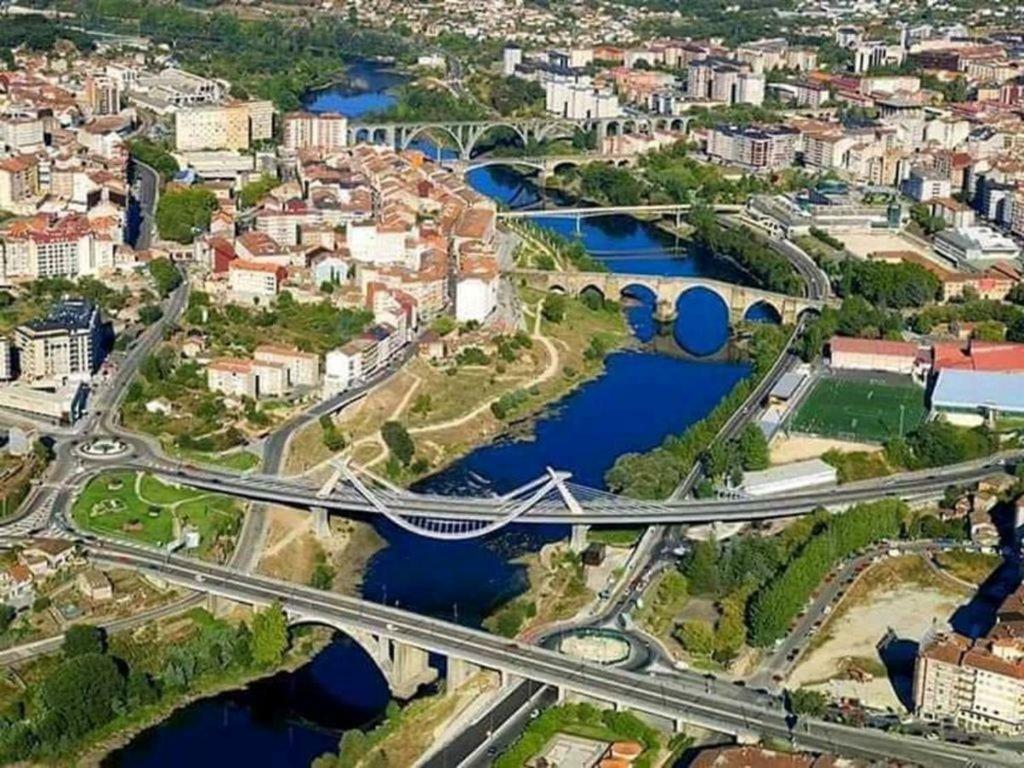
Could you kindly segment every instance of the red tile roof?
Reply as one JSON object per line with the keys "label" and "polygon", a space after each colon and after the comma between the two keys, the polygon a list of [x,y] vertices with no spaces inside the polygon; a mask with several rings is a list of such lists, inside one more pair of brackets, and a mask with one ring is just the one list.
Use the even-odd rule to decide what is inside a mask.
{"label": "red tile roof", "polygon": [[917,344],[909,342],[854,338],[834,336],[830,341],[830,348],[833,354],[837,352],[842,353],[865,354],[884,356],[917,358]]}

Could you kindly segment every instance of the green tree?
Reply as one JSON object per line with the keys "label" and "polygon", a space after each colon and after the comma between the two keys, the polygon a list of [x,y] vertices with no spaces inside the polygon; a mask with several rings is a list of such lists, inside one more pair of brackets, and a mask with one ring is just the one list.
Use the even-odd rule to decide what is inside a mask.
{"label": "green tree", "polygon": [[396,421],[386,421],[381,428],[381,435],[392,455],[405,466],[409,465],[415,453],[415,445],[406,428],[400,423]]}
{"label": "green tree", "polygon": [[564,319],[567,305],[567,300],[564,295],[551,293],[545,297],[542,308],[542,315],[545,320],[554,323],[560,323]]}
{"label": "green tree", "polygon": [[742,431],[738,441],[738,447],[743,470],[752,471],[767,469],[770,463],[770,453],[767,440],[762,430],[755,424],[748,424]]}
{"label": "green tree", "polygon": [[86,654],[102,654],[106,652],[106,631],[101,627],[85,624],[79,624],[69,627],[64,633],[64,655],[69,658]]}
{"label": "green tree", "polygon": [[701,620],[689,620],[682,623],[675,634],[688,653],[699,656],[709,656],[714,652],[715,638],[714,631],[709,622]]}
{"label": "green tree", "polygon": [[268,175],[264,174],[259,179],[249,182],[243,186],[239,194],[239,201],[242,208],[250,208],[254,206],[269,192],[279,184],[278,180]]}
{"label": "green tree", "polygon": [[42,719],[47,724],[41,728],[44,732],[59,733],[63,741],[74,739],[110,721],[125,693],[125,680],[115,660],[99,653],[85,653],[65,660],[46,678],[40,688],[39,699],[44,711]]}
{"label": "green tree", "polygon": [[802,688],[788,692],[789,706],[795,714],[820,718],[826,713],[828,701],[825,695],[819,691]]}
{"label": "green tree", "polygon": [[720,585],[718,568],[719,546],[715,540],[711,539],[696,542],[691,552],[683,564],[682,570],[693,592],[697,594],[712,595],[717,593]]}
{"label": "green tree", "polygon": [[262,668],[270,667],[280,663],[288,646],[288,638],[287,619],[280,603],[275,603],[254,615],[252,630],[252,658],[255,665]]}
{"label": "green tree", "polygon": [[156,284],[159,295],[165,297],[175,290],[183,281],[182,273],[166,256],[150,260],[148,267],[151,276]]}
{"label": "green tree", "polygon": [[212,213],[218,206],[216,198],[210,190],[199,188],[169,189],[161,196],[157,205],[156,222],[160,237],[184,244],[193,243],[196,233],[208,230]]}

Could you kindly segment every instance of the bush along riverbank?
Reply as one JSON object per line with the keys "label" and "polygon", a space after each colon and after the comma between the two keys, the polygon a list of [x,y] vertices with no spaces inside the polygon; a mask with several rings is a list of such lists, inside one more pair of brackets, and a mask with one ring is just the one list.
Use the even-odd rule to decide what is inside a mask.
{"label": "bush along riverbank", "polygon": [[752,364],[751,374],[737,384],[705,418],[693,424],[680,435],[670,435],[655,449],[642,453],[627,453],[619,457],[605,476],[606,485],[614,492],[642,499],[664,499],[672,493],[711,443],[721,428],[768,373],[784,349],[791,329],[781,326],[754,324],[746,344],[746,353]]}
{"label": "bush along riverbank", "polygon": [[0,762],[24,761],[75,765],[98,764],[104,755],[123,745],[135,734],[161,720],[182,705],[199,698],[244,685],[253,680],[305,662],[321,647],[314,634],[304,634],[297,643],[290,643],[286,617],[278,605],[254,615],[251,624],[231,624],[199,608],[147,628],[140,637],[126,633],[109,637],[98,627],[77,624],[66,632],[63,652],[38,659],[19,671],[25,687],[5,698],[0,721]]}

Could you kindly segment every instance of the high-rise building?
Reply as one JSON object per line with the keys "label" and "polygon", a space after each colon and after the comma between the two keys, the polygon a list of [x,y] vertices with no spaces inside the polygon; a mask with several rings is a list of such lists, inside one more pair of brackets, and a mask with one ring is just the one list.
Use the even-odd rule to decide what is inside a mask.
{"label": "high-rise building", "polygon": [[33,383],[45,383],[57,386],[76,381],[87,381],[101,362],[102,348],[100,341],[100,313],[91,302],[80,299],[60,301],[45,318],[34,320],[17,327],[15,331],[15,343],[18,353],[21,380]]}
{"label": "high-rise building", "polygon": [[244,150],[250,148],[251,142],[273,138],[273,104],[268,101],[251,101],[183,108],[175,113],[175,149],[180,152],[223,149],[234,150]]}
{"label": "high-rise building", "polygon": [[718,126],[710,131],[707,150],[708,155],[725,161],[754,169],[778,169],[790,166],[794,163],[798,132],[793,129],[785,127],[752,127]]}
{"label": "high-rise building", "polygon": [[328,152],[343,149],[347,144],[347,118],[337,113],[316,114],[305,112],[294,112],[283,116],[282,123],[283,144],[288,150],[316,149]]}
{"label": "high-rise building", "polygon": [[85,81],[85,98],[86,104],[95,116],[116,114],[120,111],[121,89],[119,81],[104,75],[90,75]]}

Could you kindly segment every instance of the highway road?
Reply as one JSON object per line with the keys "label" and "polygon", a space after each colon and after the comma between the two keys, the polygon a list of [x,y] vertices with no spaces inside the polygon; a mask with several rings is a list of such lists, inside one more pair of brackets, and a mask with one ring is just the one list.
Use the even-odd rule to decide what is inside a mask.
{"label": "highway road", "polygon": [[306,621],[320,622],[343,629],[360,629],[439,654],[459,658],[492,669],[503,669],[532,680],[569,689],[602,700],[729,733],[740,733],[789,740],[799,747],[873,758],[884,756],[941,768],[972,765],[1020,766],[1020,755],[989,747],[975,748],[803,718],[798,721],[786,713],[777,697],[705,679],[691,672],[671,677],[655,677],[595,665],[483,632],[394,608],[240,572],[230,568],[104,540],[100,546],[86,544],[92,559],[151,572],[169,581],[256,605],[280,601],[286,610]]}
{"label": "highway road", "polygon": [[421,768],[485,768],[492,762],[493,755],[503,753],[521,734],[533,711],[545,708],[556,701],[557,693],[553,688],[531,680],[525,680],[512,687],[487,711],[459,731],[457,735],[437,752],[421,764]]}
{"label": "highway road", "polygon": [[[652,502],[599,493],[590,498],[579,498],[581,513],[573,513],[558,499],[543,499],[525,512],[501,497],[462,497],[381,490],[375,494],[390,516],[406,520],[422,518],[469,521],[479,524],[493,522],[636,525],[767,520],[807,513],[823,506],[832,508],[885,497],[912,499],[935,498],[949,485],[974,482],[993,473],[1001,473],[1021,457],[1016,451],[960,464],[787,494],[744,498],[687,499]],[[377,515],[381,509],[347,484],[341,484],[327,495],[319,495],[320,488],[304,478],[282,478],[259,474],[240,475],[211,468],[201,468],[168,462],[127,460],[111,467],[151,472],[178,483],[253,500],[308,508],[321,507],[334,511]]]}
{"label": "highway road", "polygon": [[159,175],[152,167],[133,157],[132,162],[139,191],[137,198],[140,215],[139,229],[133,246],[138,251],[146,250],[150,247],[153,229],[155,225],[155,212],[159,197]]}

